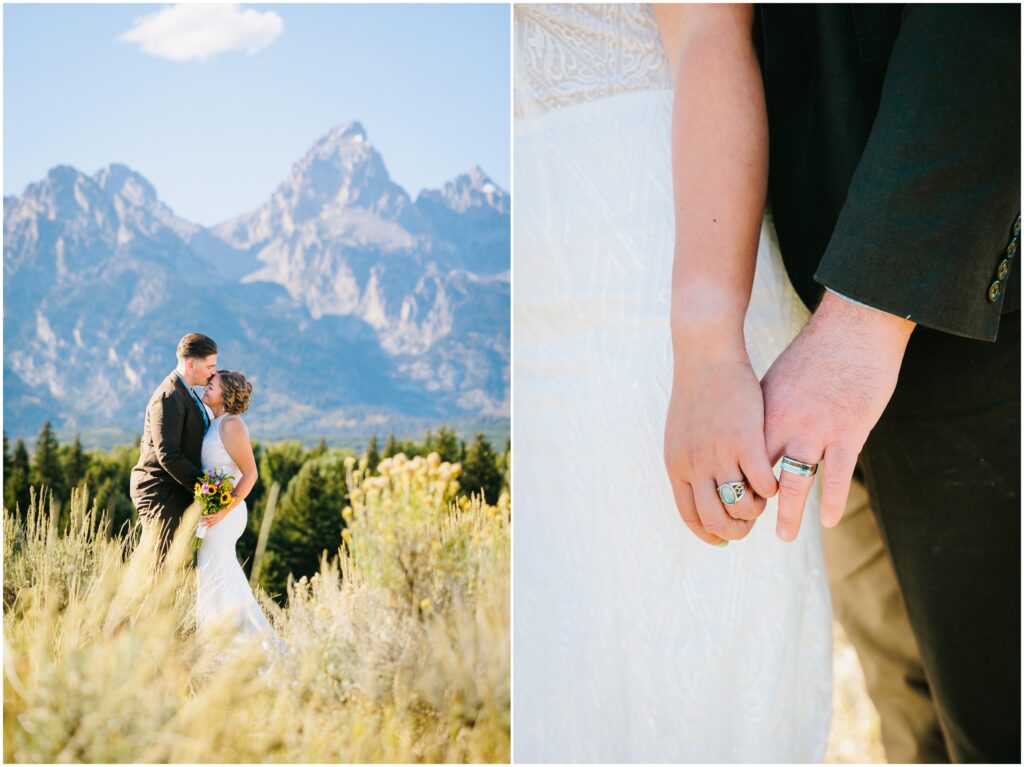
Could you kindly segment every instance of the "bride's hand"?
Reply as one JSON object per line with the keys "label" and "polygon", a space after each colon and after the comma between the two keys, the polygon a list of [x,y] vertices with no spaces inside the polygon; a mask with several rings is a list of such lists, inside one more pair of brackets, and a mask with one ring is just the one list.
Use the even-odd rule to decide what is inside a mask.
{"label": "bride's hand", "polygon": [[[688,527],[703,541],[716,545],[745,537],[766,506],[766,498],[775,495],[777,485],[765,446],[762,390],[745,351],[731,350],[723,353],[681,355],[675,373],[665,428],[664,458],[679,514]],[[748,486],[747,494],[733,505],[725,506],[717,494],[718,484],[745,480]]]}
{"label": "bride's hand", "polygon": [[211,527],[224,519],[236,504],[232,504],[232,505],[214,514],[200,517],[200,523],[207,527]]}

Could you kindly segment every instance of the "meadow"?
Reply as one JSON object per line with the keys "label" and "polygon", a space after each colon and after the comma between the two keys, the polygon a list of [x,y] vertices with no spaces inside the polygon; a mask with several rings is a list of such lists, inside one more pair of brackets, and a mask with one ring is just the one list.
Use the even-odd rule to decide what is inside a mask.
{"label": "meadow", "polygon": [[113,536],[108,512],[78,487],[64,507],[44,492],[17,513],[4,508],[4,761],[14,762],[508,762],[510,755],[509,499],[504,493],[491,505],[480,494],[459,494],[460,467],[435,452],[409,458],[402,452],[379,461],[376,472],[350,455],[341,461],[347,504],[335,510],[342,531],[336,555],[323,552],[315,575],[288,578],[286,599],[272,600],[258,586],[256,592],[289,652],[271,662],[259,645],[233,643],[227,632],[197,633],[194,620],[195,582],[190,539],[197,512],[190,509],[162,567],[136,524]]}

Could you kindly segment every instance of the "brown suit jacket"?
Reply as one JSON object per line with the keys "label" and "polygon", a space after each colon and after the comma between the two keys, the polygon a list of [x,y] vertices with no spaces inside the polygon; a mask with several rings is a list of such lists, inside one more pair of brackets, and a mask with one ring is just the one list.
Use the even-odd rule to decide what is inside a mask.
{"label": "brown suit jacket", "polygon": [[193,500],[195,482],[201,473],[201,449],[206,427],[201,407],[176,372],[172,371],[153,394],[147,407],[139,461],[131,472],[131,497],[140,517],[179,517]]}

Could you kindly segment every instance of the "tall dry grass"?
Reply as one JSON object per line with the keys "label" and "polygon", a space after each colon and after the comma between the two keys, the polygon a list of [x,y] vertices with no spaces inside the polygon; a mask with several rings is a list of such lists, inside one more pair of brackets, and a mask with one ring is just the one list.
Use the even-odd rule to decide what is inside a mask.
{"label": "tall dry grass", "polygon": [[507,762],[510,756],[509,517],[507,498],[494,507],[477,500],[451,503],[459,469],[432,456],[409,461],[400,455],[381,465],[382,476],[366,476],[365,467],[349,466],[352,505],[343,511],[349,522],[342,552],[309,581],[289,582],[289,605],[283,610],[259,595],[289,653],[271,664],[257,644],[233,645],[229,631],[197,634],[194,619],[195,570],[191,567],[190,537],[196,512],[187,514],[162,567],[156,567],[152,540],[136,531],[122,539],[106,537],[107,520],[78,493],[71,500],[68,529],[58,530],[48,499],[36,500],[21,519],[4,510],[4,759],[9,762]]}

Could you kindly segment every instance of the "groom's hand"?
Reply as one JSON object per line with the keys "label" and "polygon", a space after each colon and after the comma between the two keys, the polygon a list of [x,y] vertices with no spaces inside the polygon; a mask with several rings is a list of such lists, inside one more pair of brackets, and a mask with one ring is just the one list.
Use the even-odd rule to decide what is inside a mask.
{"label": "groom's hand", "polygon": [[[907,343],[916,324],[900,317],[860,305],[827,291],[809,322],[778,358],[762,380],[765,415],[765,445],[773,467],[783,456],[809,463],[822,462],[821,523],[832,528],[843,514],[857,458],[870,432],[879,419],[893,393]],[[797,538],[804,507],[815,478],[782,471],[779,480],[777,535],[786,542]]]}

